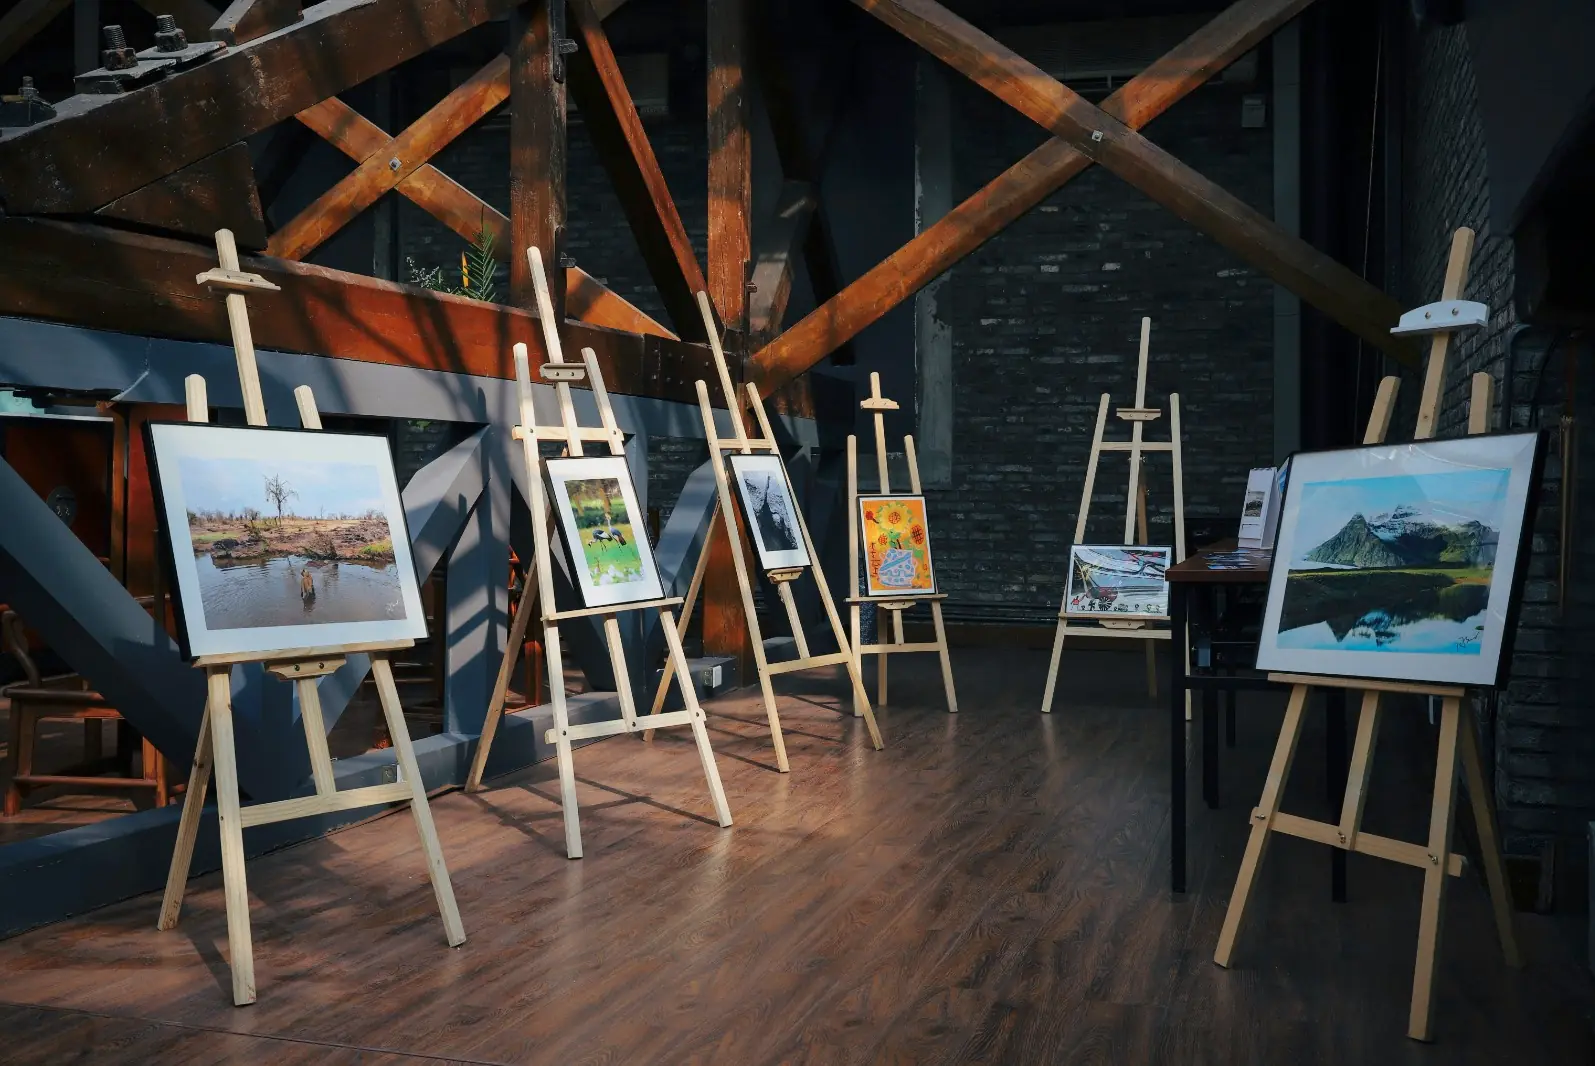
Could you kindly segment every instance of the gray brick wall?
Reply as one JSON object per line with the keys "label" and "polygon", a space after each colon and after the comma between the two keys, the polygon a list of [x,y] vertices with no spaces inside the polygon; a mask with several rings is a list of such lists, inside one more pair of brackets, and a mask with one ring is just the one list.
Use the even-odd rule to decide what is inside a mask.
{"label": "gray brick wall", "polygon": [[[1166,408],[1169,391],[1180,392],[1188,544],[1194,548],[1210,537],[1233,535],[1247,470],[1271,461],[1273,285],[1231,254],[1115,176],[1092,167],[956,267],[938,297],[954,343],[953,487],[933,494],[934,546],[951,617],[1049,624],[1057,612],[1100,393],[1112,392],[1112,406],[1133,406],[1140,318],[1152,317],[1148,403]],[[1241,89],[1215,86],[1197,91],[1147,128],[1150,139],[1266,214],[1272,210],[1272,130],[1241,128]],[[982,92],[954,85],[955,199],[965,198],[1040,142],[1040,130]],[[1099,473],[1087,538],[1116,542],[1121,540],[1128,466],[1123,456],[1107,456]],[[1152,542],[1172,544],[1171,476],[1166,455],[1151,459]],[[1108,436],[1127,440],[1130,425],[1109,415]],[[1167,440],[1167,419],[1150,424],[1147,439]]]}
{"label": "gray brick wall", "polygon": [[[1490,305],[1489,326],[1466,336],[1453,347],[1443,393],[1440,434],[1453,435],[1465,431],[1471,375],[1481,370],[1492,374],[1498,398],[1491,428],[1557,427],[1562,410],[1561,359],[1542,367],[1536,346],[1522,347],[1512,383],[1513,411],[1503,412],[1500,402],[1508,338],[1516,323],[1512,301],[1514,274],[1511,242],[1491,232],[1484,137],[1464,28],[1429,28],[1414,34],[1408,49],[1409,88],[1405,108],[1402,301],[1410,307],[1439,298],[1453,231],[1464,224],[1478,234],[1465,298]],[[1562,459],[1553,433],[1532,534],[1532,552],[1509,682],[1492,709],[1483,707],[1487,745],[1494,749],[1496,799],[1508,851],[1531,852],[1553,836],[1562,836],[1576,864],[1583,847],[1574,843],[1595,812],[1595,724],[1587,712],[1591,701],[1574,635],[1587,632],[1585,595],[1573,584],[1566,614],[1559,605],[1560,509]],[[1410,433],[1419,387],[1417,374],[1406,374],[1398,433]]]}

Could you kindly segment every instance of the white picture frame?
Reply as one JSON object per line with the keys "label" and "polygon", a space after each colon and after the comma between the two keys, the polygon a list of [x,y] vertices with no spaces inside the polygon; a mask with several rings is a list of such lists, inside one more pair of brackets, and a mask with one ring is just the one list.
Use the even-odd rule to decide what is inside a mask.
{"label": "white picture frame", "polygon": [[760,567],[767,572],[803,568],[811,565],[793,491],[784,464],[779,456],[768,453],[733,454],[729,458],[729,464],[750,536],[759,558]]}
{"label": "white picture frame", "polygon": [[663,587],[646,529],[646,517],[638,498],[627,462],[623,456],[551,458],[543,462],[558,526],[570,560],[577,590],[585,608],[618,606],[664,599]]}
{"label": "white picture frame", "polygon": [[1341,677],[1469,686],[1498,685],[1507,666],[1529,542],[1525,529],[1537,487],[1544,444],[1539,433],[1515,433],[1303,453],[1293,457],[1283,505],[1257,660],[1258,670]]}
{"label": "white picture frame", "polygon": [[[178,641],[184,657],[241,656],[264,659],[286,650],[403,643],[426,638],[427,630],[404,511],[386,436],[192,423],[146,424],[147,454],[178,618]],[[279,495],[271,495],[269,478],[276,478]]]}
{"label": "white picture frame", "polygon": [[1165,546],[1109,545],[1077,545],[1071,545],[1063,613],[1068,618],[1129,620],[1169,620],[1167,568],[1173,563],[1173,549]]}

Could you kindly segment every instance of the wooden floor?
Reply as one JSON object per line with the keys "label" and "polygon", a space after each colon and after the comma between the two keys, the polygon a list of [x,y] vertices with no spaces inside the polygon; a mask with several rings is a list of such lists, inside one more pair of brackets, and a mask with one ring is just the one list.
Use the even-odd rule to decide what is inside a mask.
{"label": "wooden floor", "polygon": [[[1225,752],[1223,809],[1193,805],[1191,893],[1175,900],[1167,889],[1166,717],[1145,699],[1138,655],[1070,652],[1058,714],[1037,714],[1046,653],[984,649],[956,656],[963,713],[944,713],[933,659],[896,667],[895,704],[879,711],[888,748],[872,752],[858,720],[833,713],[843,688],[827,673],[785,680],[783,704],[792,774],[774,774],[761,711],[746,695],[715,701],[711,720],[736,826],[716,828],[692,748],[680,730],[652,746],[621,737],[577,751],[586,859],[564,859],[552,765],[533,768],[478,796],[442,795],[433,806],[470,940],[458,951],[446,948],[407,813],[382,818],[250,864],[259,1003],[243,1010],[230,1006],[220,877],[196,880],[179,931],[156,933],[157,898],[146,897],[0,943],[0,1062],[213,1063],[764,1063],[1441,1064],[1591,1063],[1591,986],[1571,924],[1525,915],[1526,970],[1507,972],[1492,941],[1483,891],[1471,875],[1453,883],[1438,993],[1437,1044],[1421,1046],[1404,1037],[1421,875],[1351,855],[1351,902],[1330,904],[1325,849],[1284,838],[1268,854],[1257,913],[1231,972],[1210,961],[1282,701],[1268,696],[1242,708],[1239,749]],[[1367,820],[1370,831],[1414,834],[1426,815],[1407,811],[1432,754],[1425,721],[1390,715]],[[1321,813],[1320,734],[1309,732],[1300,751],[1304,776],[1286,806]]]}

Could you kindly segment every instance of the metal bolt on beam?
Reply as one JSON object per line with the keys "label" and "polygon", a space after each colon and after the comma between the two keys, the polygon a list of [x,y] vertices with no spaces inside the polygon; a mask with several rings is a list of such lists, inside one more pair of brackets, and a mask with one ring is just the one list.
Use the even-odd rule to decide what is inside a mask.
{"label": "metal bolt on beam", "polygon": [[129,69],[136,66],[138,61],[133,50],[128,47],[122,27],[118,25],[108,25],[102,28],[106,47],[102,52],[103,67],[107,70],[120,70]]}

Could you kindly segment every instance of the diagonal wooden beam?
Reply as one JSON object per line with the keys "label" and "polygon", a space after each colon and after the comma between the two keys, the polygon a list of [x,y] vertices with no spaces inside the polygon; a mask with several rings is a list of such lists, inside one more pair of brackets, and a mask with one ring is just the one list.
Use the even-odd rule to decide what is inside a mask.
{"label": "diagonal wooden beam", "polygon": [[695,294],[708,288],[705,278],[600,20],[590,0],[571,0],[569,7],[581,47],[570,59],[568,84],[622,206],[641,253],[673,324],[688,339],[705,340]]}
{"label": "diagonal wooden beam", "polygon": [[62,10],[70,4],[72,0],[22,0],[0,17],[0,64],[4,62],[35,36]]}
{"label": "diagonal wooden beam", "polygon": [[[782,334],[757,354],[749,369],[759,377],[761,391],[768,396],[784,382],[809,369],[1087,169],[1092,161],[1061,137],[1048,140]],[[1239,0],[1109,96],[1102,109],[1132,127],[1141,128],[1252,49],[1309,6],[1313,0]]]}
{"label": "diagonal wooden beam", "polygon": [[562,37],[565,0],[532,0],[512,15],[511,58],[510,186],[509,191],[511,245],[517,253],[510,258],[510,302],[530,310],[539,304],[525,250],[536,246],[549,268],[548,296],[558,322],[565,318],[565,274],[559,267],[565,254],[567,206],[566,187],[567,106],[565,84],[555,77],[554,49]]}
{"label": "diagonal wooden beam", "polygon": [[267,247],[268,254],[288,259],[302,259],[392,189],[400,185],[439,151],[506,100],[509,93],[509,58],[501,54],[447,95],[406,130],[370,154],[353,171],[273,234]]}
{"label": "diagonal wooden beam", "polygon": [[172,14],[191,44],[211,40],[211,28],[222,13],[206,0],[136,0],[138,6],[153,15]]}
{"label": "diagonal wooden beam", "polygon": [[[509,261],[510,247],[507,217],[431,165],[423,164],[398,183],[395,190],[439,220],[467,241],[473,241],[481,230],[493,234],[497,252],[503,261]],[[332,97],[298,114],[297,119],[358,163],[363,163],[386,148],[392,139],[385,131],[338,98]]]}
{"label": "diagonal wooden beam", "polygon": [[491,20],[509,13],[516,0],[325,0],[306,9],[303,21],[130,93],[79,97],[56,118],[0,137],[0,196],[9,214],[83,214],[268,127]]}
{"label": "diagonal wooden beam", "polygon": [[1401,316],[1402,305],[1342,264],[1281,229],[1265,216],[1154,144],[1114,116],[1103,112],[1030,62],[931,0],[852,0],[856,4],[1086,155],[1247,261],[1364,340],[1402,360],[1417,363],[1409,345],[1388,332]]}
{"label": "diagonal wooden beam", "polygon": [[[396,185],[395,189],[467,241],[474,241],[480,231],[493,236],[496,259],[509,263],[512,252],[509,218],[429,164],[423,164]],[[570,292],[567,316],[589,324],[676,340],[676,334],[578,268],[573,266],[564,272]],[[361,164],[385,150],[392,140],[386,132],[335,96],[297,115],[299,121]]]}

